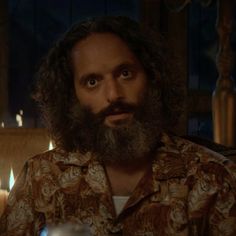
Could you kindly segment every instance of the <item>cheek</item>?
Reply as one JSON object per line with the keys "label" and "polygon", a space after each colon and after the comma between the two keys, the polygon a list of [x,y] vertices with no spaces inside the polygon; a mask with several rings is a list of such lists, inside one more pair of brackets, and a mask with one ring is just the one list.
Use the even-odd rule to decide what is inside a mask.
{"label": "cheek", "polygon": [[101,110],[101,96],[98,94],[94,93],[92,94],[79,89],[77,90],[76,91],[76,95],[79,102],[82,108],[83,107],[88,108],[89,110],[95,114]]}
{"label": "cheek", "polygon": [[143,101],[143,100],[146,96],[148,88],[147,90],[148,85],[147,87],[147,81],[145,76],[144,78],[141,78],[143,79],[138,82],[140,83],[137,83],[134,91],[135,91],[134,95],[138,101],[139,102]]}
{"label": "cheek", "polygon": [[74,82],[75,92],[77,98],[79,102],[82,107],[87,107],[89,105],[90,101],[89,97],[90,99],[90,97],[88,93],[82,88],[81,87],[80,85],[76,83],[76,79]]}

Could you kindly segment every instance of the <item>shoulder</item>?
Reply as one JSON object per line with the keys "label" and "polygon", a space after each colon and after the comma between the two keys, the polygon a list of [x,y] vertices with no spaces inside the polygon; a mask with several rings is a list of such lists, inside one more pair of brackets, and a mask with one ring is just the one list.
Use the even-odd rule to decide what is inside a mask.
{"label": "shoulder", "polygon": [[219,153],[213,151],[201,145],[199,145],[183,138],[176,136],[165,135],[164,138],[165,148],[167,151],[170,150],[170,152],[176,152],[184,165],[185,165],[186,173],[188,177],[192,176],[194,179],[202,177],[204,174],[208,175],[212,175],[223,178],[228,178],[231,184],[236,188],[236,164]]}
{"label": "shoulder", "polygon": [[34,167],[38,167],[46,165],[51,166],[75,166],[73,165],[80,167],[88,165],[88,164],[92,159],[91,155],[90,153],[84,154],[84,155],[78,152],[67,152],[63,150],[59,149],[52,149],[54,150],[47,151],[36,155],[30,158],[26,163],[28,165]]}
{"label": "shoulder", "polygon": [[71,181],[71,179],[78,178],[83,176],[84,172],[93,161],[90,154],[84,155],[80,153],[74,152],[76,153],[70,153],[57,149],[47,151],[34,156],[27,161],[22,172],[25,176],[24,180],[25,179],[31,183],[39,183],[45,185],[46,183],[50,183],[50,185],[63,185],[64,182]]}
{"label": "shoulder", "polygon": [[186,164],[187,181],[186,183],[191,189],[190,193],[189,198],[192,208],[190,207],[193,211],[201,202],[201,204],[207,199],[211,202],[214,198],[218,203],[216,204],[224,206],[223,202],[228,202],[232,207],[235,203],[236,193],[236,165],[232,161],[228,159],[224,156],[205,147],[191,142],[187,140],[176,137],[176,141],[182,151],[182,157]]}
{"label": "shoulder", "polygon": [[[68,153],[62,150],[55,149],[55,150],[48,151],[37,155],[29,159],[26,163],[24,169],[22,172],[24,178],[19,178],[16,183],[17,186],[19,186],[19,181],[24,186],[30,189],[32,195],[35,202],[44,205],[48,202],[44,199],[49,199],[58,191],[69,191],[73,192],[78,187],[80,182],[83,181],[85,175],[84,171],[91,162],[93,163],[89,156],[83,155],[79,153]],[[42,206],[36,206],[41,209]]]}

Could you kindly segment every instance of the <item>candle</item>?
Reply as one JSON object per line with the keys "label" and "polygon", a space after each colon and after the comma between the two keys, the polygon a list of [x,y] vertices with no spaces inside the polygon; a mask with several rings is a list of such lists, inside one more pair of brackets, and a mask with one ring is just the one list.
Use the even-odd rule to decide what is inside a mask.
{"label": "candle", "polygon": [[18,127],[22,127],[23,125],[23,110],[20,110],[18,115],[17,113],[16,116],[16,121],[18,125]]}
{"label": "candle", "polygon": [[0,217],[4,211],[5,208],[7,204],[7,199],[9,194],[8,191],[4,190],[1,190],[0,188]]}
{"label": "candle", "polygon": [[4,122],[1,122],[1,127],[4,128],[5,126]]}
{"label": "candle", "polygon": [[[4,211],[5,208],[7,204],[7,199],[9,194],[10,193],[6,190],[1,189],[1,178],[0,181],[0,217]],[[14,179],[14,175],[12,167],[10,171],[9,184],[9,189],[11,190],[14,184],[15,180]]]}
{"label": "candle", "polygon": [[16,119],[18,126],[18,127],[22,127],[23,124],[21,115],[17,114],[16,115]]}
{"label": "candle", "polygon": [[51,140],[50,140],[48,148],[48,150],[52,150],[54,148]]}
{"label": "candle", "polygon": [[10,175],[9,182],[9,186],[10,192],[11,190],[14,185],[15,180],[14,177],[14,173],[12,168],[11,166]]}
{"label": "candle", "polygon": [[[8,191],[0,189],[0,217],[4,211],[5,208],[7,204],[7,199],[9,194]],[[0,182],[0,188],[1,186],[1,180]]]}

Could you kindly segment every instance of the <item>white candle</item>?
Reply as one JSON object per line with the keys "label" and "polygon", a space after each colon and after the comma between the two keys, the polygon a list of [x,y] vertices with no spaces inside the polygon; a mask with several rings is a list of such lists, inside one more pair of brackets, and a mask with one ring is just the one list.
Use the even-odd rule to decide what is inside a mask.
{"label": "white candle", "polygon": [[0,217],[4,211],[5,208],[7,204],[7,199],[9,194],[8,191],[4,190],[1,189],[1,178],[0,181]]}
{"label": "white candle", "polygon": [[18,114],[16,114],[16,121],[18,125],[18,127],[22,127],[23,125],[22,116]]}
{"label": "white candle", "polygon": [[5,208],[7,204],[7,199],[9,194],[8,191],[0,189],[0,217],[4,211]]}
{"label": "white candle", "polygon": [[52,150],[54,147],[51,139],[49,142],[48,150]]}

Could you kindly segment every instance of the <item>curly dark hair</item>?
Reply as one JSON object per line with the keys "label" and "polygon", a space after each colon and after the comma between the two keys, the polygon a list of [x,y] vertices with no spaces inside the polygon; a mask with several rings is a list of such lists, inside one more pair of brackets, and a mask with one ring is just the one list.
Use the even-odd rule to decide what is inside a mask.
{"label": "curly dark hair", "polygon": [[76,102],[78,103],[75,93],[73,78],[73,72],[71,60],[71,50],[77,42],[84,39],[93,33],[113,33],[122,39],[128,46],[141,63],[144,68],[148,78],[161,92],[161,98],[166,129],[176,124],[182,111],[183,97],[183,87],[180,82],[180,76],[177,72],[177,66],[167,52],[168,48],[163,42],[165,41],[160,37],[153,39],[152,35],[145,30],[136,22],[126,17],[120,16],[105,16],[103,17],[93,18],[73,25],[69,31],[65,33],[63,37],[58,40],[45,58],[43,59],[37,74],[37,80],[34,94],[34,98],[38,103],[47,128],[55,141],[56,145],[61,148],[68,151],[72,151],[76,150],[73,120],[71,116],[71,108]]}

